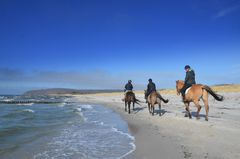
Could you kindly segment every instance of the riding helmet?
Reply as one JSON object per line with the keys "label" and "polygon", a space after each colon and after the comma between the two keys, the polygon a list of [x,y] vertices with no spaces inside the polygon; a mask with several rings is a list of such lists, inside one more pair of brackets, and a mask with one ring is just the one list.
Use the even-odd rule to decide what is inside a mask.
{"label": "riding helmet", "polygon": [[187,65],[183,68],[186,70],[186,69],[190,69],[190,67],[191,66]]}

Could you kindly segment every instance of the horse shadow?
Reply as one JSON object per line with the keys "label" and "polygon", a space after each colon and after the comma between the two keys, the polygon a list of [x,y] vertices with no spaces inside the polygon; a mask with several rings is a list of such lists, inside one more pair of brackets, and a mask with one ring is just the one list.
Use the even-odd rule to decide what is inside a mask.
{"label": "horse shadow", "polygon": [[146,108],[148,107],[136,107],[138,108],[134,108],[133,112],[134,110],[134,114],[136,114],[141,111],[142,111]]}
{"label": "horse shadow", "polygon": [[[197,112],[191,112],[191,116],[194,117],[198,116],[197,115]],[[204,119],[206,115],[205,114],[201,114],[200,112],[199,117],[204,117]],[[185,114],[188,112],[186,111],[181,112]]]}
{"label": "horse shadow", "polygon": [[161,112],[161,116],[165,114],[166,113],[167,113],[169,112],[164,109],[158,110],[160,109],[156,110],[155,111],[156,114],[160,114]]}

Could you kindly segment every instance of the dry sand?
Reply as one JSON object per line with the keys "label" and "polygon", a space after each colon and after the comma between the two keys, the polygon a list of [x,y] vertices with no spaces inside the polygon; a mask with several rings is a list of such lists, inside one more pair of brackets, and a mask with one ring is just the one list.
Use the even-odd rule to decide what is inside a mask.
{"label": "dry sand", "polygon": [[[155,116],[150,115],[146,103],[141,103],[141,106],[136,105],[136,110],[131,112],[131,114],[127,114],[124,110],[124,104],[121,100],[124,94],[115,93],[80,95],[75,96],[76,98],[85,103],[90,103],[101,104],[110,108],[119,113],[128,124],[130,131],[135,137],[136,150],[131,154],[126,157],[126,159],[156,159],[160,158],[165,159],[180,159],[184,158],[201,159],[205,158],[214,159],[240,159],[240,92],[221,93],[226,99],[222,102],[215,101],[210,95],[209,101],[210,109],[208,122],[204,119],[205,111],[204,106],[200,112],[201,118],[197,121],[195,117],[196,108],[193,103],[190,106],[193,116],[192,120],[184,117],[184,106],[179,96],[172,94],[163,94],[163,97],[169,99],[169,103],[162,105],[162,111],[165,113],[161,116],[155,113]],[[143,94],[137,93],[136,95],[139,100],[144,101]],[[155,108],[158,112],[158,107]]]}

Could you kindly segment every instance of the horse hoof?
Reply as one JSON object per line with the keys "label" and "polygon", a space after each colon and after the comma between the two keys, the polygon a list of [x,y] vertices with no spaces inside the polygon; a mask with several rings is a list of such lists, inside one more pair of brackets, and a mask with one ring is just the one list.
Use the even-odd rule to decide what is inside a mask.
{"label": "horse hoof", "polygon": [[185,113],[184,117],[188,117],[187,113],[186,115]]}
{"label": "horse hoof", "polygon": [[205,118],[205,121],[208,121],[208,118]]}

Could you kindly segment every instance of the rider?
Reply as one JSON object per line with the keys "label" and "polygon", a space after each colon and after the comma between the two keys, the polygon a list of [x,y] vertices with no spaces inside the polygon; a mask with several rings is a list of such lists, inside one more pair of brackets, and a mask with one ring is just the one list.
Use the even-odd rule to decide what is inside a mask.
{"label": "rider", "polygon": [[145,97],[147,103],[147,97],[154,91],[156,91],[156,87],[154,82],[153,84],[151,77],[148,81],[150,83],[148,83],[146,92]]}
{"label": "rider", "polygon": [[128,82],[125,86],[124,92],[128,92],[133,90],[133,88],[132,81],[130,80],[128,80]]}
{"label": "rider", "polygon": [[186,72],[185,80],[183,88],[180,90],[183,98],[183,102],[185,99],[185,93],[186,89],[190,87],[194,84],[196,84],[195,79],[195,74],[194,69],[193,71],[189,65],[186,65],[184,68]]}
{"label": "rider", "polygon": [[128,92],[132,92],[133,88],[132,81],[130,80],[128,80],[128,82],[125,86],[124,93],[125,91],[124,95],[124,99],[122,100],[124,100],[127,93]]}

